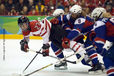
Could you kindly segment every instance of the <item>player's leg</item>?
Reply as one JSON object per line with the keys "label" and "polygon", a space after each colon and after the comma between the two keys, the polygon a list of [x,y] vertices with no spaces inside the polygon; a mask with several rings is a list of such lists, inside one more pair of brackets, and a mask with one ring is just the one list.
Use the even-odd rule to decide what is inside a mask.
{"label": "player's leg", "polygon": [[[91,60],[92,62],[92,68],[88,70],[89,74],[91,74],[98,73],[98,74],[102,73],[103,68],[101,63],[99,62],[97,53],[95,49],[93,48],[95,47],[92,47],[86,50],[87,54]],[[92,44],[92,40],[91,42],[87,36],[87,39],[85,43],[84,42],[85,47],[84,45],[85,48],[91,45]]]}
{"label": "player's leg", "polygon": [[[64,58],[63,52],[62,49],[60,49],[57,47],[52,43],[51,42],[51,47],[55,54],[58,58]],[[66,70],[67,68],[67,63],[64,61],[61,62],[54,65],[54,66],[56,70]]]}
{"label": "player's leg", "polygon": [[[87,56],[89,55],[85,55],[84,59],[80,62],[84,65],[91,66],[92,64],[90,58]],[[82,56],[80,54],[76,54],[76,56],[78,59]]]}
{"label": "player's leg", "polygon": [[104,64],[106,69],[106,72],[108,76],[114,76],[114,61],[107,57],[103,57]]}
{"label": "player's leg", "polygon": [[109,49],[107,53],[103,58],[104,64],[107,71],[108,72],[106,72],[108,76],[114,76],[114,43],[110,49]]}
{"label": "player's leg", "polygon": [[[81,61],[83,65],[91,66],[91,61],[87,54],[85,54],[85,56],[83,60]],[[84,44],[84,40],[83,39],[84,37],[81,38],[76,41],[77,42],[83,44]],[[78,59],[82,56],[80,54],[76,54],[76,56]]]}

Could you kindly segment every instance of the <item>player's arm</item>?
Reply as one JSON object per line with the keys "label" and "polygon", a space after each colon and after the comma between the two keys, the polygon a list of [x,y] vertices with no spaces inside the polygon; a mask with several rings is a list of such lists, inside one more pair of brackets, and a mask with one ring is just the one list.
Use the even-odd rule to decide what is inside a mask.
{"label": "player's arm", "polygon": [[43,40],[43,44],[42,49],[43,56],[48,56],[49,54],[49,46],[50,48],[49,41],[49,34],[47,32],[43,37],[42,35]]}
{"label": "player's arm", "polygon": [[51,24],[46,18],[44,21],[44,25],[42,22],[41,25],[42,25],[44,29],[42,29],[40,35],[43,39],[43,43],[42,50],[43,56],[48,56],[49,54],[49,49],[50,45],[49,44],[49,39],[50,31],[51,27],[50,29]]}
{"label": "player's arm", "polygon": [[70,25],[66,24],[63,26],[63,30],[64,28],[66,32],[68,33],[72,32],[71,31]]}
{"label": "player's arm", "polygon": [[69,14],[67,15],[62,15],[57,18],[55,18],[49,21],[53,24],[57,24],[61,25],[67,23],[70,18]]}
{"label": "player's arm", "polygon": [[71,31],[67,36],[66,38],[63,38],[62,42],[63,48],[66,48],[68,46],[69,48],[70,44],[69,44],[71,39],[72,40],[79,38],[77,37],[80,37],[81,34],[82,36],[81,31],[83,25],[84,25],[85,19],[83,20],[82,18],[80,23],[80,21],[79,20],[81,19],[78,19],[75,21],[75,26],[74,27]]}
{"label": "player's arm", "polygon": [[29,37],[25,37],[20,41],[21,49],[22,51],[27,52],[29,51],[27,49],[29,48],[28,44],[29,40]]}
{"label": "player's arm", "polygon": [[27,52],[29,51],[27,49],[29,48],[28,43],[29,41],[30,31],[23,32],[22,30],[22,33],[24,37],[20,42],[21,48],[22,51]]}
{"label": "player's arm", "polygon": [[80,18],[76,20],[74,24],[75,24],[73,28],[69,34],[68,34],[67,38],[71,40],[73,40],[80,36],[81,34],[82,36],[81,31],[85,22],[85,19],[84,18]]}

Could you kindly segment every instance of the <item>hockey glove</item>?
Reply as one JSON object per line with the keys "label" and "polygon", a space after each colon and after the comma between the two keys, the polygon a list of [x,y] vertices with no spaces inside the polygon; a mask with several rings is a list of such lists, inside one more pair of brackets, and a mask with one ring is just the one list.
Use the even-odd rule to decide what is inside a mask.
{"label": "hockey glove", "polygon": [[64,39],[63,37],[62,43],[62,47],[66,49],[69,48],[70,48],[70,40],[69,39],[65,37]]}
{"label": "hockey glove", "polygon": [[50,22],[55,25],[59,23],[59,20],[55,18],[53,19],[51,19]]}
{"label": "hockey glove", "polygon": [[42,50],[43,48],[42,53],[44,57],[46,56],[49,56],[49,49],[50,45],[48,44],[43,44]]}
{"label": "hockey glove", "polygon": [[22,51],[27,52],[29,51],[26,49],[30,48],[28,46],[28,42],[26,40],[22,40],[20,41],[21,49]]}

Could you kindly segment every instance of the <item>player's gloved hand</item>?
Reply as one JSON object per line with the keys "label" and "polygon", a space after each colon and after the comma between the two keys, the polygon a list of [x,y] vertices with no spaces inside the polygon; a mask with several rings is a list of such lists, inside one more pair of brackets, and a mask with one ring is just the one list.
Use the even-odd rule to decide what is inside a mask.
{"label": "player's gloved hand", "polygon": [[42,50],[43,48],[42,53],[44,57],[46,56],[49,56],[49,49],[50,45],[48,44],[43,44]]}
{"label": "player's gloved hand", "polygon": [[49,21],[53,24],[58,24],[59,22],[60,21],[56,18],[54,18]]}
{"label": "player's gloved hand", "polygon": [[66,49],[69,48],[70,48],[70,40],[68,38],[64,37],[62,41],[62,47]]}
{"label": "player's gloved hand", "polygon": [[23,39],[23,40],[20,41],[21,49],[22,51],[27,52],[29,51],[26,49],[30,48],[28,46],[28,42],[27,41]]}

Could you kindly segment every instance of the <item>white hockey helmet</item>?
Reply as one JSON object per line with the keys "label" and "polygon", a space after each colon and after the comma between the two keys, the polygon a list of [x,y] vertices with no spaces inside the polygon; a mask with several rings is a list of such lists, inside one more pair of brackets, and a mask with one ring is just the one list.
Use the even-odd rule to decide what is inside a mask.
{"label": "white hockey helmet", "polygon": [[94,9],[91,14],[91,17],[96,20],[96,19],[100,18],[104,17],[102,16],[104,12],[105,14],[106,12],[106,10],[105,9],[101,7],[98,7]]}
{"label": "white hockey helmet", "polygon": [[75,14],[80,13],[82,12],[82,7],[79,5],[75,5],[71,7],[69,11],[71,12],[69,13],[77,13]]}
{"label": "white hockey helmet", "polygon": [[64,10],[62,9],[57,9],[53,12],[53,16],[55,16],[56,17],[61,15],[64,14]]}

